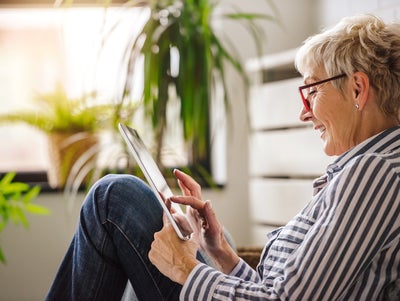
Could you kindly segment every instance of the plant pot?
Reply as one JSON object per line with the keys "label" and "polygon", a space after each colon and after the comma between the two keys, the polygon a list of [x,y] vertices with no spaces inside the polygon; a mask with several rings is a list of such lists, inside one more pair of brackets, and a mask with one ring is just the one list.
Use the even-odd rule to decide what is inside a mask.
{"label": "plant pot", "polygon": [[53,189],[60,189],[64,188],[69,176],[77,176],[80,172],[85,172],[82,182],[83,185],[87,181],[89,172],[95,164],[97,151],[96,150],[98,143],[98,137],[94,134],[86,132],[80,132],[76,133],[53,133],[49,134],[49,142],[48,146],[49,152],[49,159],[50,165],[47,172],[49,184]]}

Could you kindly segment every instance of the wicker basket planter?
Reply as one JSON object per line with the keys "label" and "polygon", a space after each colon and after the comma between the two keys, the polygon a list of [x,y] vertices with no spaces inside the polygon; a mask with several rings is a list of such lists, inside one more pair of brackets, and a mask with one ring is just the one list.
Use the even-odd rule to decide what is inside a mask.
{"label": "wicker basket planter", "polygon": [[74,169],[78,168],[78,170],[74,170],[75,173],[80,171],[86,164],[94,164],[96,160],[96,155],[90,155],[89,150],[98,145],[98,138],[95,134],[84,132],[79,133],[53,133],[49,134],[49,153],[50,165],[47,172],[49,184],[53,189],[60,189],[64,188],[68,177],[73,170]]}

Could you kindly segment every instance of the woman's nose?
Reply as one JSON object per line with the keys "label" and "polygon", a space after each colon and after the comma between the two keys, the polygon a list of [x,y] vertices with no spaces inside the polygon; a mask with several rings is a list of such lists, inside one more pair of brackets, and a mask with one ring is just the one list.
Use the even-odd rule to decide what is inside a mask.
{"label": "woman's nose", "polygon": [[312,118],[312,112],[309,111],[303,106],[301,110],[299,115],[299,119],[303,122],[306,122],[311,120]]}

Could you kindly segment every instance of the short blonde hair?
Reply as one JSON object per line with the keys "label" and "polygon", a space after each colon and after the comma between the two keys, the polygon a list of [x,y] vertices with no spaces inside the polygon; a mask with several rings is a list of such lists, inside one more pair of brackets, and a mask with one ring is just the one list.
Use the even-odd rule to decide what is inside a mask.
{"label": "short blonde hair", "polygon": [[[375,89],[381,110],[387,115],[398,114],[400,106],[400,23],[386,23],[376,16],[366,14],[343,18],[336,26],[307,39],[296,54],[295,65],[298,71],[303,74],[306,68],[312,66],[321,66],[325,68],[328,76],[335,76],[343,73],[350,75],[357,71],[361,71],[367,74],[370,80],[370,85]],[[345,78],[332,82],[340,90]]]}

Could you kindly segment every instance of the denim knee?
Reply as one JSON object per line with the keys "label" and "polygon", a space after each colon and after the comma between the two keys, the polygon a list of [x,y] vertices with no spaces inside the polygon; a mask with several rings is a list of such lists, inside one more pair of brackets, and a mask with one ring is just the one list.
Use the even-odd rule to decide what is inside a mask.
{"label": "denim knee", "polygon": [[86,206],[95,206],[102,220],[106,218],[111,210],[114,216],[130,214],[133,216],[138,213],[137,210],[143,213],[150,211],[162,212],[162,209],[157,200],[153,192],[146,182],[136,176],[123,174],[110,174],[97,181],[89,192],[87,197],[89,204]]}

